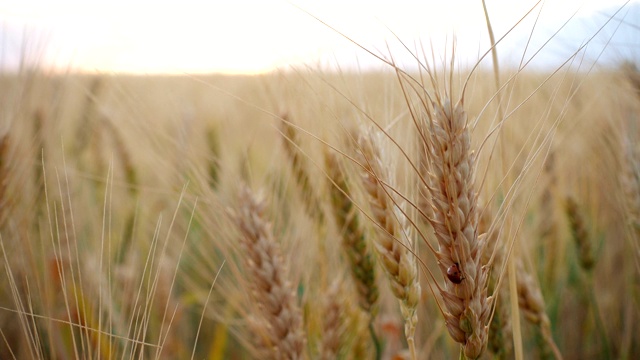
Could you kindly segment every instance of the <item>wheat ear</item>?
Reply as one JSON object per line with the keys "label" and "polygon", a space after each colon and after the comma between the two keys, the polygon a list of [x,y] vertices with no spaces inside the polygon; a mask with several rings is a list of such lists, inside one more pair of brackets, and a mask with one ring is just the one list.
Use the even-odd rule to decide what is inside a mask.
{"label": "wheat ear", "polygon": [[325,221],[324,214],[320,199],[317,196],[313,188],[311,180],[303,155],[300,151],[300,141],[298,137],[298,131],[290,121],[288,114],[284,114],[280,117],[284,120],[280,122],[280,126],[283,137],[283,144],[286,155],[289,159],[295,180],[299,187],[302,196],[304,200],[303,203],[307,212],[312,219],[316,220],[318,225],[322,228]]}
{"label": "wheat ear", "polygon": [[405,320],[405,333],[412,359],[416,359],[415,350],[414,335],[418,319],[417,314],[417,308],[420,296],[420,286],[418,278],[416,258],[413,252],[413,243],[409,237],[405,224],[405,217],[396,204],[391,188],[383,183],[389,184],[390,176],[383,165],[380,153],[381,149],[372,133],[361,135],[358,140],[360,163],[364,169],[362,176],[363,185],[367,193],[373,220],[376,224],[377,235],[374,244],[374,248],[389,279],[392,291],[395,296],[400,302],[402,314]]}
{"label": "wheat ear", "polygon": [[279,245],[275,240],[272,233],[271,225],[264,217],[265,203],[254,196],[248,188],[244,187],[240,193],[239,205],[233,217],[236,224],[241,233],[240,242],[245,254],[252,296],[263,322],[257,322],[266,326],[259,334],[265,338],[263,344],[270,359],[301,359],[305,341],[301,311],[297,305],[293,285],[286,280],[286,273]]}
{"label": "wheat ear", "polygon": [[[636,255],[636,259],[640,260],[640,148],[637,143],[631,139],[631,135],[627,135],[623,140],[624,152],[623,166],[621,179],[625,200],[627,220],[631,228],[630,234]],[[638,270],[640,271],[640,266],[637,261]]]}
{"label": "wheat ear", "polygon": [[588,229],[582,212],[581,212],[577,202],[573,197],[569,196],[566,200],[565,207],[574,241],[578,250],[578,257],[579,263],[583,270],[590,271],[595,264],[595,260],[592,248]]}
{"label": "wheat ear", "polygon": [[544,299],[540,289],[534,278],[525,268],[522,261],[519,257],[516,262],[517,272],[517,287],[519,308],[522,312],[527,320],[535,325],[539,326],[542,336],[553,352],[556,359],[561,359],[563,358],[552,336],[551,329],[551,323],[546,313]]}
{"label": "wheat ear", "polygon": [[[544,299],[539,286],[530,272],[526,271],[522,258],[515,258],[517,275],[516,280],[516,287],[518,298],[518,308],[529,322],[539,327],[543,337],[553,352],[556,359],[563,359],[551,334],[551,323],[546,313]],[[511,331],[509,320],[508,306],[505,306],[504,302],[499,301],[495,303],[496,310],[490,328],[489,346],[495,355],[502,358],[511,351],[512,344],[501,337]],[[490,230],[491,216],[486,209],[479,223],[480,231],[486,234],[487,244],[492,244],[483,252],[483,262],[487,263],[491,256],[491,249],[495,248],[492,266],[495,270],[501,268],[505,260],[505,248],[497,243],[497,232]],[[493,271],[489,280],[491,287],[495,287],[499,274]],[[499,297],[508,296],[502,288],[495,290],[500,293]]]}
{"label": "wheat ear", "polygon": [[541,329],[550,327],[550,322],[547,314],[546,316],[544,299],[534,279],[525,269],[522,261],[518,260],[516,263],[517,269],[517,288],[519,301],[519,306],[526,319],[532,323],[539,325]]}
{"label": "wheat ear", "polygon": [[431,196],[432,216],[429,220],[434,229],[439,247],[436,254],[441,271],[445,278],[445,286],[441,291],[446,309],[445,318],[447,329],[454,340],[462,344],[464,354],[467,358],[476,359],[481,355],[487,344],[491,300],[487,297],[488,271],[481,262],[485,241],[478,234],[478,217],[477,198],[474,182],[475,161],[471,149],[471,137],[462,100],[453,107],[447,97],[443,103],[439,97],[433,104],[433,109],[427,113],[426,135],[429,160],[428,190]]}
{"label": "wheat ear", "polygon": [[5,219],[9,216],[7,210],[10,206],[9,202],[7,198],[7,192],[9,168],[8,165],[9,161],[8,156],[9,151],[10,139],[8,134],[0,135],[0,228],[4,223]]}
{"label": "wheat ear", "polygon": [[376,284],[375,263],[364,233],[363,229],[359,223],[358,210],[354,205],[350,197],[345,174],[335,154],[327,151],[325,155],[326,171],[333,184],[330,189],[332,209],[342,237],[343,248],[347,256],[351,270],[351,274],[355,282],[360,306],[365,312],[375,316],[379,292]]}
{"label": "wheat ear", "polygon": [[319,359],[328,360],[340,358],[345,343],[344,339],[347,329],[347,312],[345,308],[345,299],[340,296],[344,289],[341,279],[339,278],[333,281],[326,294],[326,296],[323,300],[323,332],[319,352]]}
{"label": "wheat ear", "polygon": [[[493,354],[495,359],[506,359],[512,357],[513,343],[508,335],[512,333],[511,316],[509,309],[509,303],[504,300],[509,296],[506,287],[497,288],[500,272],[495,270],[490,272],[490,276],[488,282],[488,290],[493,294],[500,294],[494,297],[494,304],[495,308],[493,317],[489,326],[488,350]],[[499,242],[499,231],[492,226],[494,222],[493,214],[489,207],[485,207],[481,213],[478,226],[479,232],[485,236],[486,245],[482,255],[482,263],[490,265],[492,269],[500,269],[504,259],[504,249]]]}

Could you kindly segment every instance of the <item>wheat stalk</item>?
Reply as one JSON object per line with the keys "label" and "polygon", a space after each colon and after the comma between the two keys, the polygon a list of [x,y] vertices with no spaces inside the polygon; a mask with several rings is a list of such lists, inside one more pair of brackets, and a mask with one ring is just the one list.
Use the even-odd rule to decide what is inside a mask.
{"label": "wheat stalk", "polygon": [[244,187],[240,193],[239,205],[233,217],[237,226],[241,233],[240,242],[245,253],[252,298],[255,303],[262,321],[257,320],[253,327],[262,327],[259,335],[263,336],[266,352],[271,359],[301,359],[305,341],[302,325],[303,323],[301,312],[297,305],[293,285],[286,280],[286,273],[279,245],[275,240],[272,233],[271,225],[264,217],[265,203],[253,195],[248,188]]}
{"label": "wheat stalk", "polygon": [[400,302],[402,314],[405,320],[405,333],[412,359],[416,358],[415,352],[414,335],[418,319],[417,314],[417,307],[420,297],[420,286],[418,278],[416,258],[412,250],[414,245],[407,233],[404,214],[400,210],[393,198],[392,194],[383,183],[389,184],[390,177],[381,160],[381,149],[372,133],[358,137],[359,153],[359,161],[364,169],[362,173],[362,183],[367,193],[373,220],[376,224],[377,236],[374,243],[374,248],[389,279],[392,292]]}

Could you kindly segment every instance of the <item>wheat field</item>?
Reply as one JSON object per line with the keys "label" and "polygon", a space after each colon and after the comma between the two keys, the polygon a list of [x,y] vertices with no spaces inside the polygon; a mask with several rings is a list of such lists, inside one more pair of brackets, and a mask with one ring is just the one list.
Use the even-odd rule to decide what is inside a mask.
{"label": "wheat field", "polygon": [[478,359],[633,359],[640,356],[640,73],[629,61],[617,67],[579,71],[567,66],[549,72],[505,69],[498,73],[501,87],[498,91],[493,70],[442,66],[362,72],[301,69],[248,76],[226,75],[163,76],[51,74],[36,69],[0,75],[0,241],[3,263],[0,290],[0,359],[150,359]]}

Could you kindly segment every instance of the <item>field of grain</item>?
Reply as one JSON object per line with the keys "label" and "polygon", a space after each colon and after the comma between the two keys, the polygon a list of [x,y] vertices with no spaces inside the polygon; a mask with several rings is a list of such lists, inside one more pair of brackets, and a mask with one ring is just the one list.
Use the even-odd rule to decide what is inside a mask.
{"label": "field of grain", "polygon": [[[252,76],[47,75],[36,70],[0,76],[0,239],[3,266],[0,281],[0,359],[137,358],[186,359],[404,359],[497,358],[634,359],[640,355],[640,73],[632,65],[581,72],[564,67],[555,73],[503,71],[499,76],[505,87],[498,92],[491,72],[433,68],[422,73],[286,71]],[[471,234],[466,245],[456,234]]]}

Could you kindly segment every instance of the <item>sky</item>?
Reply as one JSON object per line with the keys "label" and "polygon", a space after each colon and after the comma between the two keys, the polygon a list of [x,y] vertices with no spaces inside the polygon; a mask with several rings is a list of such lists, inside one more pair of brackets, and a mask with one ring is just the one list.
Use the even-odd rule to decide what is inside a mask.
{"label": "sky", "polygon": [[[0,0],[0,69],[15,69],[21,63],[53,71],[116,72],[151,74],[160,73],[237,73],[250,74],[297,67],[370,69],[381,67],[382,63],[352,42],[356,42],[376,54],[410,66],[416,63],[411,53],[434,55],[436,59],[447,57],[454,41],[457,61],[462,64],[474,64],[490,46],[481,0],[366,1],[314,0],[211,1],[156,1],[152,2],[117,0],[106,1],[32,0],[10,1]],[[546,0],[536,6],[537,0],[487,0],[487,7],[497,40],[508,33],[498,46],[501,62],[517,65],[533,55],[558,29],[563,28],[529,66],[553,66],[566,60],[595,35],[588,47],[577,53],[583,63],[640,56],[640,0]],[[603,14],[612,14],[626,4],[613,19]],[[528,51],[524,46],[531,37]]]}

